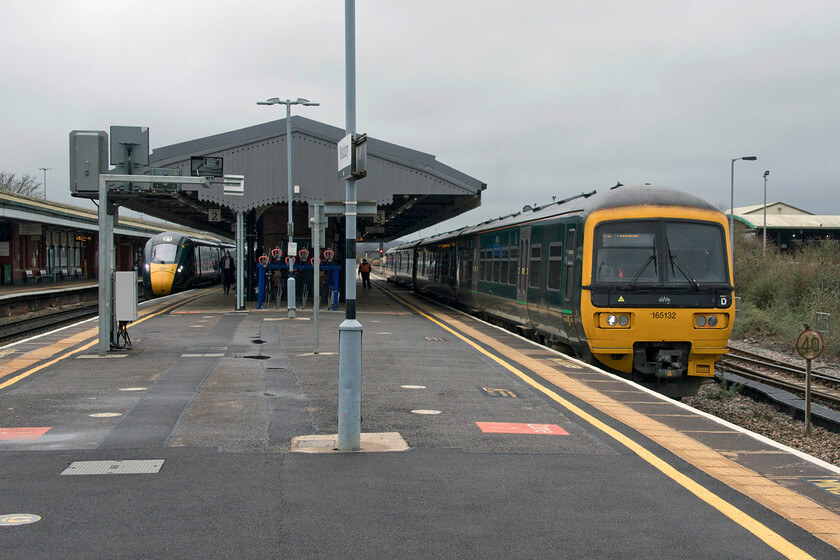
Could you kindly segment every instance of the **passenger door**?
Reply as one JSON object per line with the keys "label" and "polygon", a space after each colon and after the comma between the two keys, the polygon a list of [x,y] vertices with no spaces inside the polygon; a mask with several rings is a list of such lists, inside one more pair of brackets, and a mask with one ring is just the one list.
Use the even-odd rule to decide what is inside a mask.
{"label": "passenger door", "polygon": [[527,305],[528,300],[529,274],[531,247],[531,226],[523,226],[520,230],[520,234],[518,254],[518,272],[516,288],[516,306],[523,324],[530,325],[530,318]]}

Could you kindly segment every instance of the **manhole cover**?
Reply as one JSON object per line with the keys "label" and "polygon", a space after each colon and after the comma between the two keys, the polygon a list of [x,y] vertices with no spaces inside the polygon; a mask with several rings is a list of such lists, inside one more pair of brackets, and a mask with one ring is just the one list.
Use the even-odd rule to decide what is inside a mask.
{"label": "manhole cover", "polygon": [[77,461],[70,464],[60,475],[97,475],[120,474],[157,474],[164,463],[164,459],[157,459],[155,460],[93,461]]}

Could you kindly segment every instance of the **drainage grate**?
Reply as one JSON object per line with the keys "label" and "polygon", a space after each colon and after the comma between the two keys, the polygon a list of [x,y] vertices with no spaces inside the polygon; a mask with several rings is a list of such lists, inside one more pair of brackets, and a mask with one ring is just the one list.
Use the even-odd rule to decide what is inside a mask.
{"label": "drainage grate", "polygon": [[154,460],[137,460],[115,461],[76,461],[70,464],[60,475],[96,475],[119,474],[154,474],[158,473],[164,462],[163,458]]}
{"label": "drainage grate", "polygon": [[259,360],[263,360],[270,359],[270,356],[260,355],[251,355],[243,354],[239,353],[241,354],[234,354],[233,358],[243,358]]}

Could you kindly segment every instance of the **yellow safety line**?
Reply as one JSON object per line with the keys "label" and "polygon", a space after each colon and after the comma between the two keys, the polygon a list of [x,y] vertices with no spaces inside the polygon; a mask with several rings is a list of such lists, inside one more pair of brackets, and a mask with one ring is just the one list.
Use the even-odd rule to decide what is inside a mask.
{"label": "yellow safety line", "polygon": [[[99,331],[97,327],[76,334],[64,340],[56,342],[48,346],[36,349],[20,357],[13,359],[6,365],[0,378],[9,376],[20,370],[83,341]],[[50,361],[32,368],[0,384],[0,389],[10,386],[58,362],[90,348],[99,343],[98,338],[87,344]],[[170,310],[175,307],[189,303],[205,294],[200,294],[178,302],[169,307],[165,304],[163,308],[155,312],[150,312],[128,326],[132,327],[151,318]]]}
{"label": "yellow safety line", "polygon": [[752,533],[781,554],[792,560],[815,560],[811,556],[760,522],[680,472],[668,463],[628,437],[589,414],[551,390],[538,383],[517,368],[488,351],[462,334],[394,294],[390,295],[419,314],[451,333],[514,374],[526,383],[543,393],[573,413],[625,446],[661,472],[685,488],[690,492]]}

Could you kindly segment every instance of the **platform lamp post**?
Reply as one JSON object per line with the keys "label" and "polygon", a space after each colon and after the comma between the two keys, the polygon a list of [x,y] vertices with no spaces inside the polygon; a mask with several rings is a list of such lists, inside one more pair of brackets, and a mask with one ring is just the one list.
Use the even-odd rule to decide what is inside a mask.
{"label": "platform lamp post", "polygon": [[44,184],[43,182],[44,190],[44,197],[45,201],[47,199],[46,188],[46,183],[47,185],[46,178],[46,173],[47,171],[53,169],[51,168],[38,168],[44,172]]}
{"label": "platform lamp post", "polygon": [[766,170],[763,175],[764,179],[764,194],[763,217],[763,256],[766,256],[767,232],[766,215],[766,203],[767,181],[770,171]]}
{"label": "platform lamp post", "polygon": [[293,213],[292,157],[291,140],[291,105],[319,106],[319,103],[302,98],[281,100],[275,97],[264,101],[258,101],[257,105],[272,105],[281,104],[286,106],[286,133],[287,155],[287,176],[288,198],[288,237],[287,256],[289,264],[289,274],[287,282],[287,305],[289,318],[295,318],[295,308],[296,294],[294,273],[294,259],[297,254],[291,254],[290,248],[294,246],[293,236],[294,232]]}
{"label": "platform lamp post", "polygon": [[756,156],[746,156],[742,157],[731,159],[731,195],[730,218],[730,256],[732,260],[732,265],[734,269],[734,163],[739,160],[752,161],[758,160]]}

